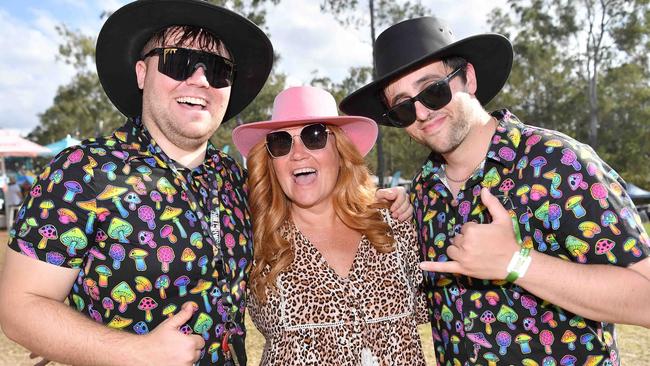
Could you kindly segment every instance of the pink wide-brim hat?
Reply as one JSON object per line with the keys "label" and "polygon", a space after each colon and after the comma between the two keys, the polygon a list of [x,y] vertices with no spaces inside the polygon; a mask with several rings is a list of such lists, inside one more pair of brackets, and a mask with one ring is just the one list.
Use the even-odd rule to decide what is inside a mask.
{"label": "pink wide-brim hat", "polygon": [[339,116],[336,102],[331,94],[320,88],[309,86],[301,86],[286,89],[277,95],[274,102],[271,120],[244,124],[237,127],[233,130],[232,137],[234,144],[243,156],[247,157],[252,147],[261,141],[265,140],[268,133],[284,128],[317,123],[322,123],[340,127],[364,157],[374,146],[378,132],[377,124],[369,118],[358,116]]}

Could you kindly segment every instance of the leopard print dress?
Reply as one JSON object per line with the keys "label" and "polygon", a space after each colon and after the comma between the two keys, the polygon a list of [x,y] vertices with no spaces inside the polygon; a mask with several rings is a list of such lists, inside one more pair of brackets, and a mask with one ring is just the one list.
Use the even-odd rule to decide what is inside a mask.
{"label": "leopard print dress", "polygon": [[424,297],[419,290],[422,274],[418,267],[417,242],[413,226],[410,222],[399,223],[391,218],[387,210],[383,210],[384,219],[390,226],[396,242],[396,251],[384,254],[376,251],[369,241],[363,236],[348,276],[344,278],[338,275],[327,263],[320,253],[291,222],[286,222],[282,230],[284,237],[294,244],[295,260],[289,269],[278,276],[277,291],[267,290],[267,302],[263,304],[251,293],[249,307],[251,318],[266,340],[261,365],[342,365],[407,365],[412,366],[425,365],[424,358],[416,325],[428,322]]}

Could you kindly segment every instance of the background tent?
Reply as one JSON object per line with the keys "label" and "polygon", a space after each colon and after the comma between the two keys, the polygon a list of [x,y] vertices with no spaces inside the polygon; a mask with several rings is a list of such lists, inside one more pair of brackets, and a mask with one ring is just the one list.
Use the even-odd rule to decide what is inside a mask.
{"label": "background tent", "polygon": [[50,152],[39,154],[42,156],[53,156],[57,154],[61,151],[67,148],[72,146],[79,145],[81,141],[77,139],[73,138],[68,134],[65,138],[44,146],[50,150]]}

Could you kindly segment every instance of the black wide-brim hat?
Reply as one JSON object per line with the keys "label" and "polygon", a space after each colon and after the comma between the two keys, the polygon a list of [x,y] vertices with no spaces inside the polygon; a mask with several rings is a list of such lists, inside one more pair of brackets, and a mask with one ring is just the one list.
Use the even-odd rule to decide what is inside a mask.
{"label": "black wide-brim hat", "polygon": [[502,88],[510,74],[513,58],[513,49],[509,39],[499,34],[490,33],[473,36],[456,41],[452,31],[446,22],[434,17],[420,17],[395,24],[380,34],[376,40],[373,53],[376,73],[376,79],[343,99],[338,107],[345,113],[351,115],[359,115],[371,118],[381,125],[393,126],[387,118],[383,116],[387,109],[382,98],[383,90],[389,83],[430,62],[452,56],[462,57],[472,64],[476,73],[477,83],[476,97],[482,105],[487,104]]}
{"label": "black wide-brim hat", "polygon": [[135,70],[135,63],[140,59],[142,48],[155,32],[170,26],[195,26],[208,30],[221,39],[237,64],[228,107],[223,119],[224,122],[236,115],[252,102],[265,83],[271,70],[273,59],[273,49],[270,41],[263,31],[251,21],[232,11],[201,0],[138,0],[124,6],[113,13],[104,24],[98,36],[96,50],[96,62],[99,79],[106,94],[120,112],[129,117],[141,116],[142,110],[142,92],[138,87]]}

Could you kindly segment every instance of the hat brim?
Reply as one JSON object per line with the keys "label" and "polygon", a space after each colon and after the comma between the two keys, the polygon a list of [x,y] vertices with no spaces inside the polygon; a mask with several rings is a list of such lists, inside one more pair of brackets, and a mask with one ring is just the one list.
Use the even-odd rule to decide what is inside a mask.
{"label": "hat brim", "polygon": [[232,55],[236,66],[235,78],[232,86],[229,104],[223,119],[224,122],[236,115],[252,102],[264,85],[271,70],[273,59],[273,49],[268,37],[254,23],[240,15],[227,9],[213,5],[205,1],[187,0],[139,0],[124,6],[111,15],[105,23],[98,37],[96,51],[96,60],[98,76],[106,94],[120,112],[129,117],[139,116],[142,112],[142,94],[138,86],[135,71],[135,65],[145,44],[156,31],[172,25],[187,25],[200,27],[210,31],[222,40]]}
{"label": "hat brim", "polygon": [[483,34],[466,38],[453,43],[419,59],[394,70],[384,75],[347,96],[340,102],[339,109],[349,115],[360,115],[373,119],[379,124],[394,127],[383,115],[387,110],[382,100],[382,94],[385,87],[391,82],[408,73],[433,61],[452,56],[462,57],[472,64],[476,73],[477,85],[476,97],[483,106],[495,97],[505,84],[511,71],[513,59],[513,51],[511,43],[503,36],[499,34]]}
{"label": "hat brim", "polygon": [[333,117],[320,117],[257,122],[244,124],[235,128],[232,133],[232,138],[235,145],[242,155],[247,157],[252,147],[261,141],[265,140],[267,134],[279,129],[315,123],[323,123],[340,127],[346,135],[358,149],[362,156],[366,156],[375,144],[378,132],[378,128],[376,123],[368,118],[356,116],[335,116]]}

